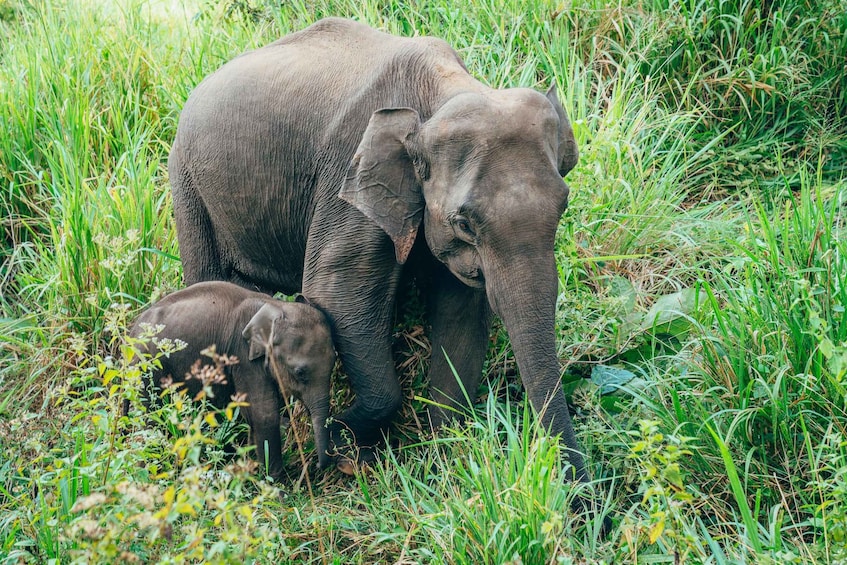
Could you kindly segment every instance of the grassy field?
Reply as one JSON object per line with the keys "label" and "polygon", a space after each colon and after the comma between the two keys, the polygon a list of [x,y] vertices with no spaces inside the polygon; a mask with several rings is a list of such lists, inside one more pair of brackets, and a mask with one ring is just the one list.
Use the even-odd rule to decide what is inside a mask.
{"label": "grassy field", "polygon": [[[164,0],[118,0],[113,4],[76,0],[0,0],[0,260],[0,563],[134,562],[289,563],[847,563],[847,38],[847,2],[774,0],[623,0],[619,2],[515,0],[329,0],[168,2]],[[558,444],[540,433],[524,403],[506,333],[495,331],[477,411],[466,421],[431,437],[417,424],[426,398],[427,342],[414,318],[397,326],[397,359],[408,398],[388,449],[371,473],[350,479],[331,472],[303,476],[294,431],[308,432],[307,420],[295,409],[286,444],[292,475],[283,495],[256,477],[246,451],[229,458],[222,449],[235,424],[178,400],[155,415],[164,425],[149,427],[139,412],[120,418],[121,399],[133,396],[140,375],[121,355],[127,324],[142,307],[181,284],[165,162],[183,101],[201,78],[235,55],[328,15],[350,16],[394,33],[440,35],[458,49],[473,74],[491,86],[545,88],[555,80],[581,147],[580,163],[570,174],[571,204],[560,225],[557,247],[561,283],[558,310],[559,355],[579,437],[591,464],[600,510],[615,524],[609,536],[568,508],[581,489],[564,480]],[[338,375],[335,405],[349,401],[345,378]]]}

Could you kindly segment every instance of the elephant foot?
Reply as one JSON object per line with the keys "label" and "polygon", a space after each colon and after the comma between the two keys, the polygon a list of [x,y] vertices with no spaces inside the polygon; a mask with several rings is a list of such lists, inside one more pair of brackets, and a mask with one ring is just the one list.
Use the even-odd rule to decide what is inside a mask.
{"label": "elephant foot", "polygon": [[368,462],[354,460],[343,456],[339,456],[336,462],[336,468],[345,475],[352,476],[369,472],[370,470],[370,466]]}
{"label": "elephant foot", "polygon": [[376,446],[361,447],[352,444],[348,444],[342,453],[337,448],[333,454],[335,459],[336,468],[344,474],[352,476],[363,472],[367,472],[376,459]]}
{"label": "elephant foot", "polygon": [[613,526],[611,519],[607,516],[603,516],[602,520],[601,529],[600,531],[602,539],[606,539],[610,534],[612,530]]}
{"label": "elephant foot", "polygon": [[612,522],[608,515],[601,515],[598,503],[593,497],[579,496],[572,501],[572,510],[577,513],[585,516],[586,520],[591,520],[602,519],[599,530],[601,539],[606,539],[611,532],[613,527]]}
{"label": "elephant foot", "polygon": [[375,460],[378,441],[370,437],[369,446],[360,441],[358,437],[354,437],[350,430],[339,423],[337,423],[330,428],[330,448],[327,453],[334,459],[337,470],[347,475],[354,475],[366,471]]}

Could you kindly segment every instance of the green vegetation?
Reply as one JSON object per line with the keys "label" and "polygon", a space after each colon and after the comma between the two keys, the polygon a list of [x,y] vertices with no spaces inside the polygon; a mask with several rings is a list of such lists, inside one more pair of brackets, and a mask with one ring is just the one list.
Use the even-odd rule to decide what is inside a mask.
{"label": "green vegetation", "polygon": [[[188,6],[163,0],[122,0],[110,5],[82,0],[0,0],[0,260],[0,562],[320,562],[574,563],[593,562],[779,563],[844,562],[847,558],[847,7],[844,1],[726,0],[526,1],[228,0]],[[121,418],[122,398],[134,395],[139,372],[122,355],[126,323],[147,303],[181,283],[165,162],[182,104],[194,85],[229,58],[329,14],[353,17],[395,33],[440,35],[459,50],[473,74],[493,86],[528,86],[543,90],[555,79],[581,145],[581,161],[569,177],[573,198],[560,226],[557,253],[560,267],[559,338],[564,382],[574,406],[577,432],[592,464],[597,507],[615,523],[607,539],[570,506],[582,488],[565,482],[557,444],[539,433],[522,400],[506,335],[496,333],[478,408],[468,421],[431,437],[420,429],[427,344],[413,319],[398,327],[398,360],[408,397],[393,445],[370,473],[351,479],[332,472],[303,477],[294,430],[306,431],[307,419],[294,412],[287,446],[292,474],[282,496],[255,476],[247,451],[228,457],[222,442],[233,433],[229,418],[180,401],[151,417],[167,425],[149,427],[140,411]],[[346,401],[345,381],[338,379],[336,402]]]}

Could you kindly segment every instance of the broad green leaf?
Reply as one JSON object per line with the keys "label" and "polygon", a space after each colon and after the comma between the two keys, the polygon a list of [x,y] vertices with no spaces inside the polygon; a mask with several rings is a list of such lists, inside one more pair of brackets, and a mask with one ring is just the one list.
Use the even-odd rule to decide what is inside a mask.
{"label": "broad green leaf", "polygon": [[600,388],[600,395],[615,393],[620,387],[629,382],[635,377],[635,374],[628,370],[619,367],[615,367],[604,365],[596,365],[592,368],[591,377],[591,381]]}
{"label": "broad green leaf", "polygon": [[626,315],[630,314],[634,311],[636,304],[637,293],[630,280],[624,277],[615,275],[611,277],[608,283],[609,295],[620,300],[619,310],[618,311],[619,315]]}
{"label": "broad green leaf", "polygon": [[696,291],[691,288],[687,288],[681,291],[659,297],[650,309],[644,316],[641,323],[640,328],[646,330],[665,324],[684,316],[690,315],[695,311],[696,303]]}

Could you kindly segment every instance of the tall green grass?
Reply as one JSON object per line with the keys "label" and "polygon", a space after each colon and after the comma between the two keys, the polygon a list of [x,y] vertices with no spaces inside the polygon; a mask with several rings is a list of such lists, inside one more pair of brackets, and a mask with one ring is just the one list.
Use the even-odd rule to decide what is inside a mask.
{"label": "tall green grass", "polygon": [[[592,2],[433,1],[203,2],[49,0],[30,3],[0,2],[0,207],[3,217],[0,317],[0,562],[93,561],[568,563],[586,562],[807,563],[847,559],[847,207],[847,94],[847,13],[842,2],[723,0]],[[579,437],[590,459],[594,483],[580,487],[563,481],[558,445],[540,433],[523,400],[506,334],[497,331],[475,413],[433,437],[419,427],[428,342],[413,329],[400,326],[399,356],[408,398],[391,447],[369,473],[350,480],[328,472],[304,481],[290,432],[291,476],[282,498],[256,477],[244,452],[227,459],[220,444],[226,416],[174,404],[163,409],[175,438],[118,409],[137,376],[121,356],[122,336],[135,311],[181,282],[165,162],[181,106],[194,84],[234,55],[329,15],[357,18],[394,33],[442,36],[459,51],[473,74],[495,87],[557,85],[581,147],[581,160],[568,179],[573,195],[557,237],[559,355]],[[615,526],[608,538],[570,506],[575,497],[589,493]],[[336,401],[348,398],[341,378]]]}

